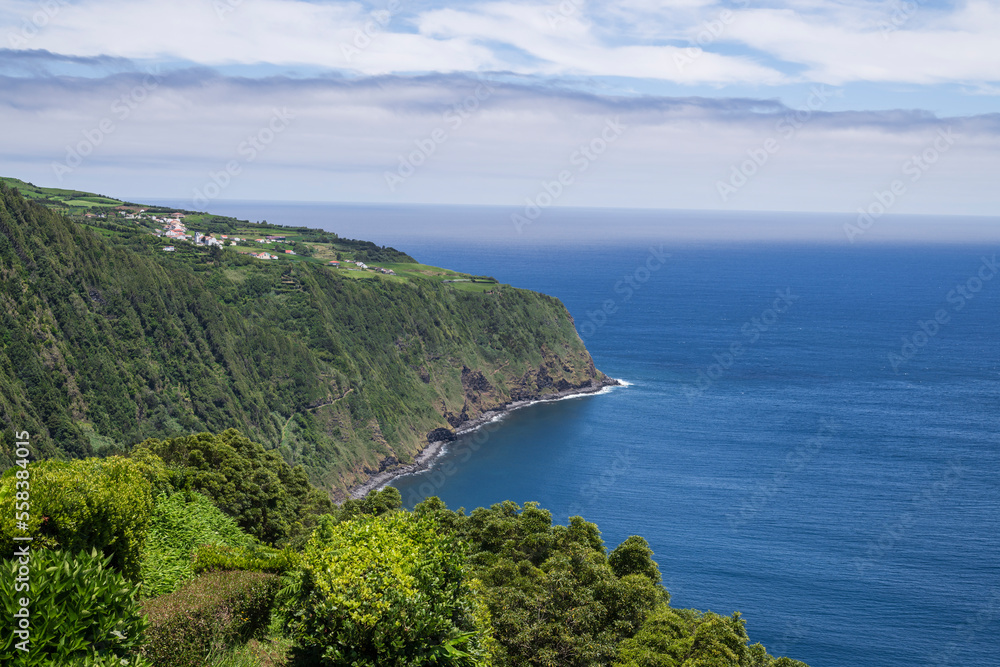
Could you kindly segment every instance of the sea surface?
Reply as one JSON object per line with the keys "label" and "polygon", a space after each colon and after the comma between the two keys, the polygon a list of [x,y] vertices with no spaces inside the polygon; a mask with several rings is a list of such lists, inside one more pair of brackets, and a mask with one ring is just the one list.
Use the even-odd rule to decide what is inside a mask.
{"label": "sea surface", "polygon": [[[427,495],[439,495],[451,508],[486,506],[507,499],[540,502],[560,522],[577,513],[598,524],[610,549],[634,533],[650,541],[675,606],[743,613],[752,640],[816,667],[1000,666],[1000,294],[999,239],[985,235],[964,243],[952,235],[927,243],[880,242],[875,234],[847,243],[838,218],[801,216],[785,221],[820,231],[808,242],[725,242],[725,225],[738,227],[739,217],[688,216],[705,227],[704,239],[663,231],[624,212],[573,235],[570,212],[538,219],[564,234],[514,233],[506,213],[484,210],[349,213],[346,208],[275,205],[268,210],[269,221],[316,226],[401,247],[425,263],[494,276],[503,282],[552,294],[565,302],[599,369],[629,383],[608,393],[530,406],[452,444],[432,470],[395,481],[409,506]],[[212,210],[252,218],[260,204],[229,204]],[[433,232],[451,224],[449,236]]]}

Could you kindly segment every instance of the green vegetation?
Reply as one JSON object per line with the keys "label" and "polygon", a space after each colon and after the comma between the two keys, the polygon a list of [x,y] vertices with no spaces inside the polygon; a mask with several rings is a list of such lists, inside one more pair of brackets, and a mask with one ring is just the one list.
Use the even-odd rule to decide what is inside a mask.
{"label": "green vegetation", "polygon": [[[406,513],[394,488],[335,506],[328,499],[387,466],[410,462],[427,441],[503,404],[603,382],[559,300],[473,276],[423,265],[397,250],[304,228],[286,228],[191,212],[184,221],[200,231],[241,236],[285,236],[254,247],[297,249],[279,261],[253,260],[235,247],[201,247],[181,242],[168,254],[141,207],[85,192],[46,189],[2,178],[0,205],[0,412],[6,425],[0,436],[0,515],[0,549],[13,554],[15,534],[31,534],[32,542],[32,650],[13,649],[13,634],[0,638],[3,664],[160,667],[467,666],[523,667],[803,667],[750,644],[741,618],[672,608],[648,543],[634,535],[608,554],[597,527],[578,516],[559,526],[538,504],[502,503],[465,514],[432,497]],[[35,460],[26,469],[13,461],[14,426],[29,433]],[[17,529],[15,506],[29,478],[31,508],[27,530]],[[326,267],[330,260],[380,263],[394,274]],[[4,614],[16,616],[14,577],[0,580]],[[3,561],[2,570],[17,573],[17,561]]]}
{"label": "green vegetation", "polygon": [[[162,253],[163,242],[135,222],[107,220],[78,224],[0,185],[0,293],[6,301],[0,315],[0,416],[30,433],[35,454],[45,458],[121,454],[137,442],[236,428],[294,466],[302,464],[311,482],[338,496],[380,469],[412,461],[435,428],[452,428],[506,402],[602,381],[561,302],[548,296],[489,283],[444,283],[455,273],[414,264],[406,277],[328,268],[323,261],[267,262],[238,254],[238,248],[203,248],[179,242],[175,253]],[[0,438],[0,468],[10,467],[13,435],[8,425]],[[337,240],[341,253],[382,252],[377,246]],[[490,287],[491,295],[455,286]]]}
{"label": "green vegetation", "polygon": [[[3,554],[10,554],[19,543],[14,540],[15,535],[32,535],[34,548],[60,549],[71,553],[88,552],[94,548],[109,558],[112,566],[132,581],[139,581],[140,565],[152,508],[151,488],[134,462],[119,456],[106,459],[89,459],[66,462],[51,460],[30,464],[29,469],[11,468],[0,479],[0,548]],[[24,499],[28,504],[27,530],[14,530],[21,519],[14,508]],[[30,479],[30,492],[18,490],[18,483]]]}
{"label": "green vegetation", "polygon": [[22,640],[10,629],[0,635],[0,664],[27,667],[48,667],[52,665],[121,665],[123,659],[130,660],[129,664],[143,666],[145,661],[131,662],[138,651],[147,623],[140,611],[137,599],[139,586],[128,581],[111,567],[111,559],[94,550],[77,554],[55,550],[38,550],[30,555],[30,591],[16,591],[15,582],[19,567],[18,559],[2,561],[3,575],[0,579],[0,609],[7,620],[25,616],[19,600],[28,599],[27,614],[29,621],[29,651],[21,651],[15,645]]}
{"label": "green vegetation", "polygon": [[454,535],[442,534],[432,520],[407,513],[395,513],[383,516],[366,515],[338,524],[331,518],[319,525],[302,558],[303,571],[295,585],[296,593],[287,599],[285,612],[298,661],[311,665],[370,667],[405,667],[411,665],[450,665],[468,667],[490,664],[491,630],[485,606],[475,595],[474,584],[465,576],[463,551]]}
{"label": "green vegetation", "polygon": [[285,574],[299,566],[299,553],[290,548],[277,549],[261,545],[254,545],[250,547],[234,547],[215,544],[204,544],[195,550],[192,562],[195,573],[224,570],[235,570]]}
{"label": "green vegetation", "polygon": [[[467,517],[446,511],[439,501],[429,500],[416,508],[418,514],[432,514],[455,526],[453,530],[472,546],[472,574],[481,580],[501,648],[495,664],[502,667],[607,665],[614,658],[619,642],[635,633],[651,609],[670,598],[660,584],[660,575],[647,547],[643,563],[635,559],[634,568],[617,572],[609,563],[597,527],[575,516],[567,526],[553,526],[551,514],[531,502],[522,508],[510,501],[474,511]],[[622,546],[627,551],[632,543]]]}
{"label": "green vegetation", "polygon": [[664,605],[659,607],[649,615],[638,633],[621,644],[618,660],[614,663],[614,667],[765,667],[808,667],[804,663],[783,657],[777,658],[768,655],[761,644],[749,645],[744,622],[739,613],[726,617],[694,610],[674,609]]}
{"label": "green vegetation", "polygon": [[280,582],[276,575],[248,572],[216,572],[203,575],[170,594],[145,602],[142,609],[149,617],[149,627],[146,632],[142,653],[156,667],[204,667],[207,655],[244,644],[254,637],[261,636],[269,625],[272,605]]}
{"label": "green vegetation", "polygon": [[162,595],[172,592],[181,583],[194,577],[196,570],[192,554],[200,547],[206,546],[248,548],[253,546],[255,542],[253,538],[242,532],[234,520],[225,514],[206,497],[197,493],[188,491],[175,493],[169,496],[163,494],[156,500],[151,519],[141,572],[143,595],[149,597]]}
{"label": "green vegetation", "polygon": [[[139,461],[149,461],[149,454],[165,463],[166,477],[160,483],[170,490],[193,490],[205,495],[244,531],[267,544],[280,544],[296,537],[304,539],[315,525],[318,515],[332,510],[332,504],[327,496],[310,485],[304,467],[291,468],[276,451],[266,451],[261,444],[251,441],[232,428],[219,435],[205,433],[162,441],[154,439],[141,442],[131,454]],[[206,543],[246,546],[229,541]]]}
{"label": "green vegetation", "polygon": [[[32,462],[26,471],[41,490],[39,506],[60,515],[59,529],[47,534],[44,521],[32,546],[31,587],[32,651],[13,653],[13,635],[0,639],[0,657],[28,658],[11,664],[59,664],[107,666],[123,658],[142,667],[384,667],[575,667],[805,667],[801,662],[769,656],[761,645],[749,643],[742,618],[672,608],[649,544],[634,535],[608,553],[597,527],[578,516],[555,526],[550,513],[531,502],[522,507],[508,501],[467,513],[449,510],[438,498],[427,499],[410,512],[402,510],[400,493],[391,487],[329,509],[305,540],[291,539],[283,550],[263,544],[241,530],[217,503],[231,502],[250,461],[267,462],[270,455],[235,432],[180,439],[161,450],[187,464],[166,463],[145,443],[135,448],[132,458]],[[216,468],[214,500],[189,488],[166,493],[177,482],[198,482],[202,456],[228,454]],[[112,548],[103,556],[97,546],[145,543],[139,557],[140,583],[122,576],[131,561]],[[304,525],[315,518],[315,507],[292,503],[287,507],[289,525]],[[118,516],[128,504],[136,505],[123,530],[103,530],[97,519]],[[14,575],[0,581],[1,607],[14,618]],[[53,550],[65,544],[84,546],[78,553]],[[4,475],[2,489],[15,479],[19,466]],[[3,562],[4,571],[17,573],[18,561]],[[154,504],[145,502],[152,487],[161,492]],[[306,483],[306,499],[318,492]],[[63,490],[51,500],[57,482]]]}

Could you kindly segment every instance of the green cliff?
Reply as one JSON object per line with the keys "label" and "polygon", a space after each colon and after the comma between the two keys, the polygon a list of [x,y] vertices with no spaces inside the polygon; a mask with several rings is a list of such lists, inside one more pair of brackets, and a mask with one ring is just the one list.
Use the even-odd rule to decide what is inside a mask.
{"label": "green cliff", "polygon": [[[564,306],[555,298],[420,265],[398,251],[302,229],[296,255],[277,261],[260,261],[232,247],[203,248],[178,241],[176,252],[163,253],[164,241],[138,222],[84,220],[79,211],[55,210],[35,192],[30,200],[0,182],[0,413],[5,423],[0,469],[10,466],[13,429],[30,431],[38,455],[78,457],[124,451],[143,439],[234,428],[280,452],[290,464],[304,464],[313,482],[338,497],[376,472],[412,461],[433,432],[437,438],[493,408],[574,388],[596,388],[607,380],[594,366]],[[391,262],[395,275],[330,268],[328,259],[348,257]],[[119,201],[70,193],[80,205],[113,207]],[[204,216],[206,230],[236,229],[235,221]]]}

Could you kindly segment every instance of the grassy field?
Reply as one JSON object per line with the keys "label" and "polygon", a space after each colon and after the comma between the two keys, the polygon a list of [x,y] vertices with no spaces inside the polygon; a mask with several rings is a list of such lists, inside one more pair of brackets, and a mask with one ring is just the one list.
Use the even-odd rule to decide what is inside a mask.
{"label": "grassy field", "polygon": [[[0,177],[0,181],[19,190],[22,195],[68,215],[79,223],[105,237],[111,237],[140,232],[157,233],[163,224],[151,221],[151,216],[166,217],[175,212],[185,213],[183,222],[189,234],[196,232],[211,233],[222,241],[226,249],[240,253],[265,252],[277,256],[278,260],[258,260],[273,262],[327,264],[332,260],[340,260],[342,268],[328,267],[348,279],[376,279],[396,282],[410,280],[425,280],[443,283],[458,291],[474,293],[490,292],[499,289],[498,283],[447,269],[418,263],[402,262],[375,262],[365,258],[368,270],[360,270],[354,263],[358,260],[357,243],[335,239],[335,235],[300,227],[292,228],[268,224],[257,224],[202,212],[135,204],[102,195],[67,189],[40,187],[14,178]],[[176,247],[175,259],[186,257],[192,252],[209,252],[208,248],[193,245],[186,241],[163,238],[163,246],[172,245]],[[120,208],[127,206],[133,214],[145,208],[145,216],[130,220],[119,215]],[[284,236],[284,242],[256,243],[267,235]],[[314,242],[316,233],[332,237],[331,242]],[[235,246],[228,245],[232,238],[250,240]],[[395,271],[395,276],[382,274],[379,267]],[[287,254],[285,250],[291,250],[297,254]]]}

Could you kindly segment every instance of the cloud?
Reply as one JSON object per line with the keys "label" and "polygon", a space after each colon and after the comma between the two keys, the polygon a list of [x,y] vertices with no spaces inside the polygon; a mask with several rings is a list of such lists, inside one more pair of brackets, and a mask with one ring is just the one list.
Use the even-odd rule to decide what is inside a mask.
{"label": "cloud", "polygon": [[953,82],[995,82],[1000,75],[1000,50],[995,48],[996,36],[1000,30],[1000,7],[990,3],[970,1],[952,13],[920,7],[920,3],[912,3],[914,13],[898,15],[891,7],[878,12],[870,10],[845,15],[841,12],[802,13],[786,9],[755,9],[739,12],[727,33],[730,38],[781,60],[806,66],[804,79],[839,84],[854,81],[906,82],[922,84]]}
{"label": "cloud", "polygon": [[304,0],[135,0],[49,0],[43,3],[13,0],[0,9],[0,31],[14,47],[89,58],[110,57],[149,61],[193,63],[210,66],[266,64],[317,67],[369,75],[394,73],[504,71],[537,76],[615,77],[699,85],[782,85],[794,80],[843,84],[855,81],[970,84],[985,89],[999,78],[1000,51],[993,46],[1000,28],[1000,8],[994,2],[971,0],[952,6],[913,3],[803,0],[722,3],[711,0],[628,0],[614,3],[571,0],[544,2],[471,2],[456,8],[445,3],[386,3],[387,10],[358,2],[316,2]]}
{"label": "cloud", "polygon": [[774,84],[785,79],[778,71],[757,64],[746,58],[725,56],[707,52],[694,55],[700,62],[697,68],[684,66],[693,56],[684,47],[664,45],[635,45],[607,46],[593,34],[592,27],[579,12],[561,12],[553,7],[533,6],[517,3],[497,2],[481,6],[474,10],[443,9],[422,14],[418,23],[421,33],[436,38],[454,39],[462,36],[480,41],[500,41],[528,57],[525,61],[511,67],[514,71],[549,75],[619,76],[694,83],[730,83],[734,82]]}
{"label": "cloud", "polygon": [[99,76],[114,72],[130,71],[135,69],[134,63],[128,59],[105,56],[86,57],[52,53],[45,50],[17,50],[0,48],[0,75],[39,77],[49,76],[57,69],[71,69],[79,73],[84,72]]}
{"label": "cloud", "polygon": [[[894,212],[992,213],[998,204],[993,181],[1000,163],[1000,114],[944,119],[919,110],[830,112],[823,105],[833,92],[823,89],[797,106],[769,99],[592,95],[533,83],[491,82],[464,75],[293,78],[231,78],[203,69],[150,75],[134,73],[87,79],[64,77],[0,79],[0,122],[7,130],[0,172],[40,183],[133,195],[191,198],[232,162],[240,169],[224,189],[224,198],[494,204],[521,206],[565,170],[575,178],[558,205],[672,208],[710,208],[854,211],[895,179],[907,179],[908,193]],[[903,171],[906,161],[930,149],[942,130],[958,137],[912,185]],[[718,187],[769,145],[773,149],[734,194],[722,201]],[[292,118],[281,133],[267,132],[276,112]],[[400,174],[404,165],[416,167],[391,190],[385,174]],[[53,165],[68,164],[74,151],[82,155],[81,164],[60,175]],[[609,121],[626,128],[611,142],[602,139]],[[258,151],[244,150],[252,138],[267,139]],[[584,149],[598,151],[593,160],[580,158]]]}

